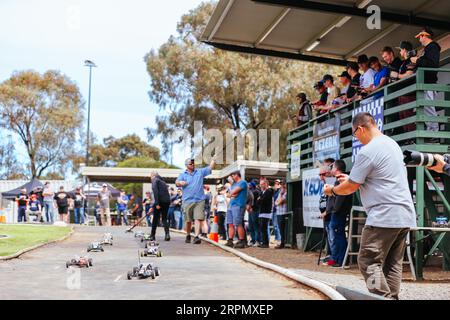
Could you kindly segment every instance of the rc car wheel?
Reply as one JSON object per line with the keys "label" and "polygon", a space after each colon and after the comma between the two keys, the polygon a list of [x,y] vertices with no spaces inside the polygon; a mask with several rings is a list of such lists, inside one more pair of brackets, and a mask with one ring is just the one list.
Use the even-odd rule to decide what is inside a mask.
{"label": "rc car wheel", "polygon": [[144,252],[142,252],[140,253],[141,257],[144,257]]}
{"label": "rc car wheel", "polygon": [[139,268],[138,267],[134,267],[133,270],[133,274],[137,274],[139,270]]}
{"label": "rc car wheel", "polygon": [[155,274],[156,276],[160,276],[160,271],[158,267],[156,267],[155,270]]}
{"label": "rc car wheel", "polygon": [[133,273],[129,272],[127,274],[127,279],[130,280],[132,279],[132,274]]}
{"label": "rc car wheel", "polygon": [[93,260],[91,259],[90,258],[88,262],[89,266],[91,266],[92,268],[93,264]]}
{"label": "rc car wheel", "polygon": [[155,279],[156,275],[155,277],[155,272],[153,271],[151,275],[151,278],[154,279]]}
{"label": "rc car wheel", "polygon": [[104,249],[102,247],[101,252],[104,252]]}
{"label": "rc car wheel", "polygon": [[163,252],[159,251],[158,250],[157,257],[162,257],[162,253]]}
{"label": "rc car wheel", "polygon": [[70,265],[69,262],[66,262],[66,268],[69,268]]}

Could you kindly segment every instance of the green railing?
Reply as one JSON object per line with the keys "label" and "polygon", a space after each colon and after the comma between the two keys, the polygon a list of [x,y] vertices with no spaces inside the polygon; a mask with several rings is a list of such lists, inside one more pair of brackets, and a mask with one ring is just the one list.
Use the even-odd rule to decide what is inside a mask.
{"label": "green railing", "polygon": [[[448,77],[450,84],[450,69],[436,69],[420,68],[416,74],[386,86],[380,90],[384,93],[384,133],[399,143],[403,150],[413,150],[432,153],[450,153],[450,86],[446,84],[425,84],[425,72],[438,72],[438,76],[444,79]],[[418,223],[418,227],[428,227],[438,214],[450,215],[450,208],[445,198],[450,199],[450,182],[448,178],[434,173],[429,174],[426,168],[410,168],[408,171],[410,187],[414,191]],[[340,158],[346,162],[349,171],[352,167],[352,111],[360,106],[360,102],[356,101],[313,119],[308,123],[291,131],[288,137],[288,156],[289,163],[291,158],[291,146],[295,143],[301,143],[301,157],[300,166],[302,171],[313,168],[313,134],[315,125],[339,115],[341,120],[340,145]],[[430,253],[424,254],[424,242],[424,232],[416,232],[416,260],[418,279],[422,278],[423,263]],[[435,249],[440,249],[444,255],[444,270],[450,270],[450,235],[440,236],[432,235],[437,244]],[[301,207],[294,207],[294,199],[297,195],[302,178],[291,179],[289,174],[288,181],[290,187],[288,191],[289,211],[301,212]],[[433,117],[425,115],[424,106],[434,106],[439,110],[443,110],[443,115]],[[426,122],[438,123],[442,126],[439,132],[426,131]],[[398,99],[403,96],[415,96],[415,101],[400,104]],[[399,119],[399,112],[413,110],[415,114],[405,119]],[[426,91],[434,91],[438,93],[435,100],[431,101],[425,99]],[[416,124],[416,130],[407,132],[402,128],[409,124]],[[436,180],[444,185],[442,192],[437,186]],[[439,139],[439,143],[430,143],[430,138]]]}

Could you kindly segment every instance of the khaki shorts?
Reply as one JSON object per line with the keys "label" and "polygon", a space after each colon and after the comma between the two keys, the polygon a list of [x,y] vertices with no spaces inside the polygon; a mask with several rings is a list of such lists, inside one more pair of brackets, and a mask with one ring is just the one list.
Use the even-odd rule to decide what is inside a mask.
{"label": "khaki shorts", "polygon": [[204,221],[205,219],[205,201],[198,201],[200,202],[189,203],[182,206],[185,222],[193,222],[196,220]]}

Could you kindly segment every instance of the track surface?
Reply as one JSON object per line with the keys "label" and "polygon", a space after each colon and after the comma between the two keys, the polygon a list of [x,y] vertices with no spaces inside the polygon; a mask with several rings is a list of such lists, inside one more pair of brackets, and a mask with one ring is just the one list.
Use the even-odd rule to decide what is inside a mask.
{"label": "track surface", "polygon": [[[260,269],[216,248],[205,243],[198,245],[184,243],[184,236],[173,233],[171,242],[163,242],[161,233],[157,236],[163,254],[163,258],[143,258],[142,262],[152,262],[161,268],[161,276],[153,280],[127,280],[126,275],[138,262],[138,250],[143,245],[131,234],[125,234],[125,228],[76,227],[76,232],[71,238],[61,243],[50,245],[26,254],[17,259],[0,263],[0,300],[27,299],[97,299],[101,300],[118,299],[134,299],[209,300],[213,299],[230,300],[300,300],[323,299],[322,295],[311,289],[301,286],[274,273]],[[104,232],[111,232],[115,238],[113,247],[105,246],[105,253],[90,253],[89,257],[93,258],[94,266],[88,269],[66,269],[65,262],[77,255],[86,255],[86,247],[91,241],[100,240]]]}

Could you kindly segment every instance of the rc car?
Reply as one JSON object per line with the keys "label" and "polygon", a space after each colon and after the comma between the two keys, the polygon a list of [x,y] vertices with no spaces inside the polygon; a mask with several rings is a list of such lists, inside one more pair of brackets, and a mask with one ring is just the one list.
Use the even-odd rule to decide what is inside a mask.
{"label": "rc car", "polygon": [[143,279],[150,278],[155,279],[158,275],[159,277],[160,273],[159,268],[150,263],[146,264],[142,264],[140,263],[138,267],[134,267],[132,271],[127,273],[127,279],[130,280],[133,278]]}
{"label": "rc car", "polygon": [[113,237],[111,233],[106,233],[103,238],[102,243],[101,241],[101,245],[111,245],[112,247],[113,243]]}
{"label": "rc car", "polygon": [[159,243],[158,243],[154,241],[150,241],[146,243],[146,245],[145,250],[141,251],[141,257],[149,257],[151,256],[162,257],[162,253],[159,248]]}
{"label": "rc car", "polygon": [[448,218],[443,216],[438,216],[440,217],[437,217],[435,222],[432,222],[432,227],[435,228],[446,228],[450,227],[449,223]]}
{"label": "rc car", "polygon": [[101,243],[97,242],[94,242],[90,244],[87,249],[87,252],[104,252],[104,249]]}
{"label": "rc car", "polygon": [[93,266],[93,262],[91,258],[83,257],[75,257],[74,259],[70,259],[72,260],[66,262],[66,268],[68,268],[71,266],[77,266],[81,268],[85,268],[84,267],[88,268]]}
{"label": "rc car", "polygon": [[136,237],[142,238],[145,234],[143,231],[138,231],[133,235]]}

